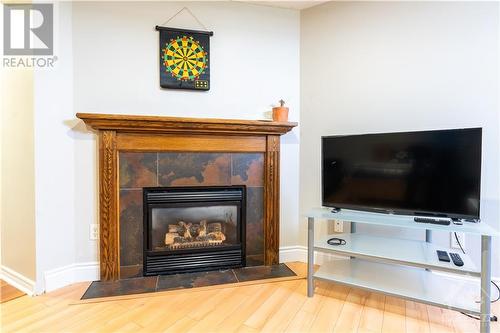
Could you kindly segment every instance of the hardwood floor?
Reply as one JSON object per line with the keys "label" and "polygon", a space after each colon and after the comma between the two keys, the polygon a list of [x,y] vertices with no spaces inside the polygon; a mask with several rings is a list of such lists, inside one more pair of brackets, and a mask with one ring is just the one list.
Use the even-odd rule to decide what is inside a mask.
{"label": "hardwood floor", "polygon": [[[435,307],[327,283],[317,283],[315,298],[306,298],[306,280],[296,280],[190,292],[176,291],[166,294],[94,303],[81,303],[77,301],[89,284],[83,282],[37,297],[24,296],[1,304],[1,332],[214,332],[407,332],[479,332],[478,322],[459,313]],[[500,301],[493,305],[494,314],[500,314]],[[493,323],[491,332],[500,332],[500,325]],[[305,269],[305,265],[299,264],[299,269]]]}
{"label": "hardwood floor", "polygon": [[25,293],[10,285],[6,282],[0,279],[0,303],[3,303],[25,295]]}

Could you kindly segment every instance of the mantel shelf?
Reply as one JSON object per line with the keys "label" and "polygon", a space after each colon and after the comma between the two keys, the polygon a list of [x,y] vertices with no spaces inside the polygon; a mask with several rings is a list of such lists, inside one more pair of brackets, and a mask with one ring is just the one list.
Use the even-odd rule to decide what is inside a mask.
{"label": "mantel shelf", "polygon": [[250,135],[282,135],[288,132],[298,125],[296,122],[280,122],[260,120],[246,120],[226,119],[204,118],[194,118],[154,116],[82,113],[77,113],[76,116],[81,119],[90,127],[97,130],[112,130],[125,132],[142,133],[177,133],[200,134]]}

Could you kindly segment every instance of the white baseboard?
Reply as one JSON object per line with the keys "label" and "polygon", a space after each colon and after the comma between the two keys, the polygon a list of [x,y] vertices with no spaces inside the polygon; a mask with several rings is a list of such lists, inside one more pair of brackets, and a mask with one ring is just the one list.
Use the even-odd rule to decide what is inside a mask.
{"label": "white baseboard", "polygon": [[34,295],[35,286],[35,282],[19,273],[1,264],[0,269],[0,275],[1,279],[17,289],[22,291],[30,296]]}
{"label": "white baseboard", "polygon": [[[279,254],[280,262],[291,262],[296,261],[303,262],[307,262],[307,246],[292,246],[280,247]],[[339,256],[332,254],[321,252],[314,251],[314,263],[320,265],[327,261],[332,260],[345,259],[346,257]]]}
{"label": "white baseboard", "polygon": [[44,287],[45,293],[74,283],[88,281],[94,281],[99,279],[99,262],[87,262],[85,263],[77,263],[68,265],[45,272],[44,277]]}
{"label": "white baseboard", "polygon": [[[88,262],[84,263],[76,263],[48,271],[44,275],[44,289],[46,293],[54,290],[77,282],[94,281],[99,279],[99,262]],[[33,295],[34,286],[34,282],[9,269],[2,266],[2,278],[7,282],[30,295]],[[296,261],[303,262],[307,262],[307,247],[299,245],[297,246],[290,246],[280,247],[279,254],[280,262],[291,262]],[[339,256],[327,253],[315,251],[314,263],[320,265],[329,260],[334,260],[345,259],[346,257]],[[493,277],[493,280],[500,281],[499,277]]]}

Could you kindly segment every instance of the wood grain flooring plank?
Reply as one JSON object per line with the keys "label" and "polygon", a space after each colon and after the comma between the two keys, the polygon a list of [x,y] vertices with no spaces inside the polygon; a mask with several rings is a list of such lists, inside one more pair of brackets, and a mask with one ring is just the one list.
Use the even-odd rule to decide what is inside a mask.
{"label": "wood grain flooring plank", "polygon": [[370,293],[366,299],[361,313],[360,320],[358,327],[358,332],[381,332],[382,330],[383,321],[385,304],[385,296],[381,294],[375,293]]}
{"label": "wood grain flooring plank", "polygon": [[234,308],[228,315],[225,320],[216,327],[216,331],[221,332],[234,332],[238,331],[243,324],[262,304],[266,302],[267,299],[271,297],[278,284],[270,284],[262,285],[253,295],[249,295],[239,306]]}
{"label": "wood grain flooring plank", "polygon": [[343,306],[336,324],[334,328],[334,332],[338,333],[349,332],[356,332],[358,328],[361,319],[362,311],[364,307],[365,302],[369,295],[369,292],[357,289],[351,289],[348,294]]}
{"label": "wood grain flooring plank", "polygon": [[0,292],[0,303],[5,303],[12,300],[23,296],[27,294],[18,289],[10,285],[1,279]]}
{"label": "wood grain flooring plank", "polygon": [[307,284],[306,280],[302,280],[298,285],[297,288],[292,291],[290,296],[274,314],[268,319],[260,331],[264,332],[283,332],[287,327],[293,318],[303,305],[306,299],[306,292]]}
{"label": "wood grain flooring plank", "polygon": [[429,321],[430,333],[445,333],[454,332],[454,328],[452,323],[449,319],[449,317],[446,313],[447,310],[436,307],[435,306],[427,305],[427,310]]}
{"label": "wood grain flooring plank", "polygon": [[289,298],[291,294],[291,290],[295,289],[301,281],[290,281],[289,283],[284,283],[276,289],[272,295],[244,322],[244,325],[260,330],[265,324],[268,318],[279,309],[280,306]]}
{"label": "wood grain flooring plank", "polygon": [[406,322],[405,318],[406,310],[405,300],[389,296],[386,296],[385,301],[384,315],[383,319],[382,332],[393,333],[406,332]]}
{"label": "wood grain flooring plank", "polygon": [[310,331],[317,332],[332,332],[338,320],[346,299],[349,293],[350,289],[344,286],[334,284],[330,284],[328,292],[324,297],[324,299],[321,303],[310,329]]}

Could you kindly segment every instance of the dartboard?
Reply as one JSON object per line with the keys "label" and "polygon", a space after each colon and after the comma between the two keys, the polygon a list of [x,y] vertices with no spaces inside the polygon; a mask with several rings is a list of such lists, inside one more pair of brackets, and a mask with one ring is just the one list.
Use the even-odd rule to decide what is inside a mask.
{"label": "dartboard", "polygon": [[163,54],[163,63],[167,72],[171,74],[176,80],[192,81],[196,80],[203,73],[207,66],[207,55],[200,43],[191,37],[182,36],[171,40],[162,50]]}

